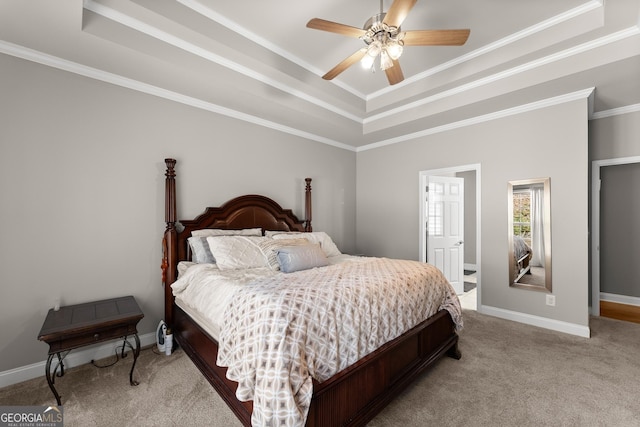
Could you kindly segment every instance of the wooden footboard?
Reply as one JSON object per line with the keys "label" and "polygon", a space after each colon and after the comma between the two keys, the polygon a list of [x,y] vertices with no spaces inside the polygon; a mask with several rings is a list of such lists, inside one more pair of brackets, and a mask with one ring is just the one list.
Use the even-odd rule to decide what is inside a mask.
{"label": "wooden footboard", "polygon": [[457,347],[458,337],[454,330],[454,325],[448,312],[441,311],[396,339],[388,343],[350,367],[321,384],[314,384],[314,394],[306,426],[337,426],[341,425],[360,426],[371,420],[379,412],[422,372],[445,354],[460,359],[460,354]]}
{"label": "wooden footboard", "polygon": [[[460,355],[457,345],[458,339],[453,322],[447,311],[441,311],[414,328],[322,383],[314,383],[314,392],[306,426],[361,426],[370,420],[422,372],[445,354],[458,359]],[[174,337],[183,349],[244,425],[250,426],[252,402],[241,402],[234,396],[238,384],[226,378],[226,369],[216,365],[218,347],[216,341],[205,332],[179,307],[174,306]]]}

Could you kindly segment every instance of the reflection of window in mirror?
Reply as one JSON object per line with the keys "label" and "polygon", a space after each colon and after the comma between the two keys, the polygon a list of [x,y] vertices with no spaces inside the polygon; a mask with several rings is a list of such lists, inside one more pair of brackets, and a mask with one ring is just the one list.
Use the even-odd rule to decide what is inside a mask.
{"label": "reflection of window in mirror", "polygon": [[529,188],[518,189],[514,188],[513,193],[513,232],[515,236],[519,236],[523,239],[525,243],[531,246],[531,189]]}
{"label": "reflection of window in mirror", "polygon": [[509,246],[510,286],[549,292],[551,291],[550,218],[550,199],[549,178],[509,182]]}

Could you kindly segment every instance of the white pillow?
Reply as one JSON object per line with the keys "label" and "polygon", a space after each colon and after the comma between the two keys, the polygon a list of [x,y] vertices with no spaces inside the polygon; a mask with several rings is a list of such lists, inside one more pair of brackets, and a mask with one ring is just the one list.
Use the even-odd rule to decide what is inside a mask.
{"label": "white pillow", "polygon": [[198,263],[215,263],[216,261],[209,249],[209,247],[205,237],[212,236],[247,235],[256,236],[261,236],[262,232],[261,228],[253,228],[249,229],[209,229],[193,230],[191,234],[193,235],[187,239],[191,249],[192,257],[192,261]]}
{"label": "white pillow", "polygon": [[310,244],[308,240],[302,238],[294,239],[281,239],[277,240],[269,238],[266,238],[258,244],[270,268],[276,271],[280,269],[277,257],[277,251],[281,248],[287,246],[293,246],[308,245]]}
{"label": "white pillow", "polygon": [[263,267],[268,267],[266,259],[259,247],[259,242],[268,238],[260,236],[210,236],[206,238],[212,254],[216,260],[219,269],[224,270],[243,269]]}
{"label": "white pillow", "polygon": [[308,244],[301,246],[288,246],[278,249],[277,256],[281,271],[287,273],[314,268],[317,267],[327,266],[329,262],[324,252],[321,248],[319,244]]}
{"label": "white pillow", "polygon": [[274,239],[280,239],[303,238],[307,239],[310,243],[318,243],[328,258],[342,254],[330,237],[326,232],[274,232],[271,237]]}
{"label": "white pillow", "polygon": [[193,230],[191,233],[192,236],[200,237],[219,236],[230,236],[234,235],[255,236],[262,236],[262,228],[250,228],[248,229],[209,229]]}

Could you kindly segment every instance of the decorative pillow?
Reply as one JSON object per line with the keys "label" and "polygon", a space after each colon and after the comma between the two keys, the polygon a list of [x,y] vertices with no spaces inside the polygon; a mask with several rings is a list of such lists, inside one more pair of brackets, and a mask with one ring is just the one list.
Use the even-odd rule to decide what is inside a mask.
{"label": "decorative pillow", "polygon": [[187,240],[191,249],[192,257],[192,261],[196,263],[215,263],[215,260],[210,250],[207,242],[205,237],[197,237],[191,236]]}
{"label": "decorative pillow", "polygon": [[268,238],[260,236],[210,236],[206,238],[212,254],[216,260],[219,270],[225,270],[255,268],[268,266],[268,265],[258,243]]}
{"label": "decorative pillow", "polygon": [[192,261],[198,263],[215,263],[216,261],[209,248],[206,237],[211,236],[227,236],[236,235],[261,236],[262,232],[261,228],[253,228],[249,229],[210,229],[192,230],[192,237],[187,239],[191,249],[192,255]]}
{"label": "decorative pillow", "polygon": [[276,239],[284,239],[299,238],[301,237],[306,239],[312,243],[319,243],[326,256],[330,257],[340,255],[342,254],[330,237],[326,232],[272,232],[271,238]]}
{"label": "decorative pillow", "polygon": [[277,251],[283,247],[288,246],[293,246],[308,245],[309,241],[303,238],[293,239],[281,239],[277,240],[269,238],[265,238],[264,240],[258,243],[258,245],[270,268],[276,271],[280,269],[277,257]]}
{"label": "decorative pillow", "polygon": [[317,267],[327,266],[329,263],[324,251],[322,249],[319,244],[309,244],[301,246],[288,246],[280,248],[277,253],[277,257],[281,272],[287,273],[314,268]]}

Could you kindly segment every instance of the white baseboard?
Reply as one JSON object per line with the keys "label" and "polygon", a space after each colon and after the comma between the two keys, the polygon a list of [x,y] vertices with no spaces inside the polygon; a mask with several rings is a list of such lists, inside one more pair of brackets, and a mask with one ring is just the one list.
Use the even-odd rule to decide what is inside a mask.
{"label": "white baseboard", "polygon": [[638,297],[614,294],[601,292],[600,295],[600,301],[606,301],[629,305],[640,306],[640,298]]}
{"label": "white baseboard", "polygon": [[478,307],[478,312],[500,318],[556,331],[587,338],[590,338],[590,327],[571,323],[542,317],[503,309],[484,305]]}
{"label": "white baseboard", "polygon": [[[97,360],[111,356],[115,354],[115,349],[122,344],[121,340],[114,340],[103,344],[70,352],[64,360],[65,369],[74,367],[89,363],[93,360]],[[45,377],[45,372],[46,360],[44,361],[6,371],[0,372],[0,387],[4,387],[39,377]],[[141,348],[156,343],[156,335],[154,332],[139,336]]]}

